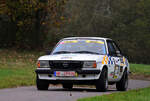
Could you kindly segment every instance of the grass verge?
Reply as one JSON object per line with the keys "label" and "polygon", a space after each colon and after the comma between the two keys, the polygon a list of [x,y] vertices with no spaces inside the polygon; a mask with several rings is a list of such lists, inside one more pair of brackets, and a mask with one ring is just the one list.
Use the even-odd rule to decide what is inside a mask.
{"label": "grass verge", "polygon": [[140,64],[130,64],[130,69],[133,74],[139,74],[150,75],[150,65]]}
{"label": "grass verge", "polygon": [[137,79],[146,80],[150,80],[150,65],[140,64],[130,64],[130,71],[132,72],[130,76],[131,79]]}
{"label": "grass verge", "polygon": [[0,50],[0,56],[1,54],[0,59],[0,88],[8,88],[12,87],[23,86],[34,85],[35,83],[35,75],[34,71],[36,67],[36,62],[39,55],[42,55],[42,53],[36,52],[18,52],[13,50],[9,51],[11,50],[6,50],[2,49],[4,50]]}
{"label": "grass verge", "polygon": [[125,92],[115,93],[109,95],[97,96],[89,98],[78,99],[77,101],[150,101],[150,87],[148,88],[146,88],[135,90]]}

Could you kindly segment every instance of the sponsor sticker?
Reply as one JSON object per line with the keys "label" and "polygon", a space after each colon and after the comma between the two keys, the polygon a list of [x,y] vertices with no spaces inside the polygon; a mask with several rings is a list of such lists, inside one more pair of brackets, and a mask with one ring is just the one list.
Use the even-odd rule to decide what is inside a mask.
{"label": "sponsor sticker", "polygon": [[90,40],[86,40],[86,43],[95,43],[104,44],[104,42],[100,41]]}
{"label": "sponsor sticker", "polygon": [[119,77],[116,75],[115,74],[113,78],[115,78],[115,79]]}
{"label": "sponsor sticker", "polygon": [[60,42],[60,44],[71,43],[77,43],[79,41],[75,40],[68,40]]}

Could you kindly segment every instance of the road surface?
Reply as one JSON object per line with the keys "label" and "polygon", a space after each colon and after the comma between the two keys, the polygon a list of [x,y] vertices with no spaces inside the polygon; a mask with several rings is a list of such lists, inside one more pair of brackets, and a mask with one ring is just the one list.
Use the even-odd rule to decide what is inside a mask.
{"label": "road surface", "polygon": [[[104,93],[102,92],[97,92],[95,88],[91,88],[85,87],[84,88],[78,87],[73,88],[73,90],[71,91],[62,89],[62,87],[54,86],[50,86],[48,91],[37,91],[36,87],[35,86],[31,86],[29,87],[24,87],[12,88],[4,89],[0,90],[0,101],[75,101],[79,98],[90,97],[99,95],[108,94],[112,93],[117,92],[114,86],[110,86],[108,91]],[[150,81],[136,80],[130,80],[129,83],[129,90],[131,89],[135,89],[142,88],[150,86]]]}

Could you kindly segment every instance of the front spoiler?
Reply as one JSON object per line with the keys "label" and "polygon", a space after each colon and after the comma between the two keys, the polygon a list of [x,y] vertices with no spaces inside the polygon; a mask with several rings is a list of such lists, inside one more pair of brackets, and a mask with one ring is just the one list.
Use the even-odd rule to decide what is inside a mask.
{"label": "front spoiler", "polygon": [[46,81],[51,84],[71,84],[84,85],[95,85],[97,82],[96,78],[95,80],[43,80]]}

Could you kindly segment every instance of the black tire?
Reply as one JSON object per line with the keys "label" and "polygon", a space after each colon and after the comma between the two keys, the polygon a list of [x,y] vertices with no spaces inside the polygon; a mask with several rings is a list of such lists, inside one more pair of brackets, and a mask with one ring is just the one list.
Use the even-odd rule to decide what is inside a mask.
{"label": "black tire", "polygon": [[108,87],[108,83],[107,70],[108,69],[104,68],[101,73],[100,77],[97,81],[96,83],[96,87],[97,91],[99,91],[103,92],[107,91]]}
{"label": "black tire", "polygon": [[125,70],[122,77],[120,81],[116,83],[116,89],[119,91],[126,91],[128,87],[128,75],[127,70]]}
{"label": "black tire", "polygon": [[36,85],[38,90],[48,90],[49,85],[48,81],[42,80],[39,79],[37,75],[36,78]]}
{"label": "black tire", "polygon": [[63,88],[66,89],[72,89],[73,88],[73,84],[62,84]]}

